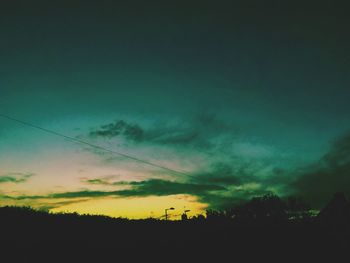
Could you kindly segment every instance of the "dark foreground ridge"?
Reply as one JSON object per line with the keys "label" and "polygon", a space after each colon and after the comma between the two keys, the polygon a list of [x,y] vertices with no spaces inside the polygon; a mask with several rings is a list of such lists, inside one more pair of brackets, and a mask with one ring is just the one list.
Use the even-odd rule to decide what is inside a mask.
{"label": "dark foreground ridge", "polygon": [[40,261],[51,262],[83,262],[90,261],[99,262],[164,261],[202,262],[237,262],[238,260],[262,262],[268,261],[283,262],[289,261],[300,262],[315,262],[319,259],[337,263],[344,256],[349,258],[348,248],[350,243],[350,204],[343,194],[336,194],[326,207],[315,217],[303,211],[296,211],[296,200],[290,200],[289,209],[285,207],[278,197],[270,195],[253,199],[245,204],[226,211],[207,211],[207,217],[197,217],[181,221],[169,221],[152,219],[138,220],[118,219],[101,216],[93,216],[73,214],[52,214],[22,207],[0,207],[1,243],[2,259],[9,256],[10,260],[0,262],[36,262]]}

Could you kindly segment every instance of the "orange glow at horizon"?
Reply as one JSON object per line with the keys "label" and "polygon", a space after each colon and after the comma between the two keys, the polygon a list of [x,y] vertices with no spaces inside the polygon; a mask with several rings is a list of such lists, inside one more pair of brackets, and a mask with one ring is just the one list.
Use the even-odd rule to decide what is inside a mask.
{"label": "orange glow at horizon", "polygon": [[174,206],[175,210],[169,212],[169,218],[175,220],[180,219],[181,215],[185,209],[191,211],[187,213],[190,216],[201,214],[205,212],[207,205],[199,202],[196,197],[193,196],[180,194],[180,195],[159,196],[155,196],[131,198],[104,198],[92,199],[85,201],[61,206],[57,208],[50,209],[50,212],[56,213],[67,212],[69,213],[76,212],[80,214],[103,215],[114,217],[120,217],[132,219],[155,218],[162,218],[165,209]]}

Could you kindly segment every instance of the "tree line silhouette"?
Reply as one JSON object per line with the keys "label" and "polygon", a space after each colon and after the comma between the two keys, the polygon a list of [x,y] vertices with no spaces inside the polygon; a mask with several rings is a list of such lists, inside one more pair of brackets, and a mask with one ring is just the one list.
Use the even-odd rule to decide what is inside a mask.
{"label": "tree line silhouette", "polygon": [[54,214],[25,207],[0,207],[1,245],[4,251],[23,250],[27,253],[11,253],[12,257],[30,256],[37,257],[39,251],[53,253],[59,248],[65,256],[68,252],[80,260],[88,258],[100,258],[108,255],[116,258],[139,259],[147,259],[162,256],[181,259],[184,255],[189,258],[197,260],[218,260],[247,258],[264,260],[266,258],[280,260],[286,257],[295,261],[307,260],[314,260],[318,257],[323,259],[334,260],[345,253],[350,243],[350,203],[343,193],[336,193],[330,201],[319,213],[315,213],[307,203],[300,198],[293,197],[282,199],[272,193],[257,197],[228,209],[220,210],[208,210],[205,215],[200,215],[176,221],[169,221],[151,218],[139,220],[132,220],[125,218],[113,218],[105,216],[81,215],[74,213],[68,213]]}

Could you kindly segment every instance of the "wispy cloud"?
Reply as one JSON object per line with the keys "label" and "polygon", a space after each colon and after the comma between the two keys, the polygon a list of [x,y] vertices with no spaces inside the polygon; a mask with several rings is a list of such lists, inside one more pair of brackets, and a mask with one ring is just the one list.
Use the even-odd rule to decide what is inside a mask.
{"label": "wispy cloud", "polygon": [[21,183],[25,182],[30,178],[36,174],[33,173],[6,173],[8,174],[0,175],[0,183]]}
{"label": "wispy cloud", "polygon": [[122,185],[129,185],[130,183],[131,182],[121,181],[111,181],[111,178],[94,178],[92,179],[82,178],[81,182],[93,185],[113,186]]}

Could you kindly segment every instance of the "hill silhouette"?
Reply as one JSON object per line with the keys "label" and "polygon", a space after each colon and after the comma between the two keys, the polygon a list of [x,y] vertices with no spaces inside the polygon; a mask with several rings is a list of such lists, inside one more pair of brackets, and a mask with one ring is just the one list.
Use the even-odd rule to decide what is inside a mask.
{"label": "hill silhouette", "polygon": [[[52,214],[47,212],[37,211],[27,207],[1,207],[0,212],[2,257],[9,256],[12,262],[37,262],[49,256],[51,262],[83,262],[89,260],[96,262],[106,262],[107,258],[112,258],[112,263],[122,259],[130,261],[149,260],[155,261],[186,260],[222,262],[234,262],[239,259],[264,261],[268,259],[272,261],[314,261],[319,258],[334,261],[343,256],[349,243],[349,201],[341,194],[336,194],[326,207],[316,217],[309,213],[305,204],[297,199],[282,200],[277,196],[270,194],[261,197],[257,197],[243,204],[224,211],[207,211],[207,217],[200,216],[181,221],[170,221],[151,219],[135,220],[76,214]],[[333,224],[339,220],[342,224]]]}

